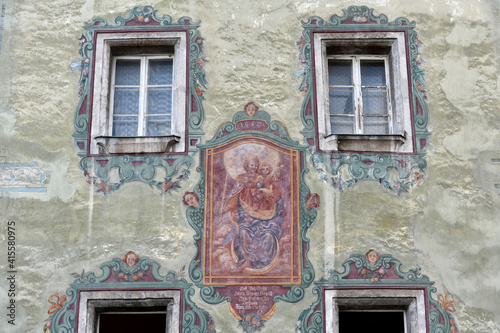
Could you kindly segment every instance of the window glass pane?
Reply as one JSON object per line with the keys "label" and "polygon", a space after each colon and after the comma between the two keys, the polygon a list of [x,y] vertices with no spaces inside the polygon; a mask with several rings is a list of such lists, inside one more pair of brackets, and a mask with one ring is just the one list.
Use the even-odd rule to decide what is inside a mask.
{"label": "window glass pane", "polygon": [[115,88],[113,108],[113,114],[138,114],[139,110],[139,88],[119,88]]}
{"label": "window glass pane", "polygon": [[148,88],[147,106],[148,104],[147,111],[148,114],[170,114],[172,109],[172,87],[167,87],[165,88]]}
{"label": "window glass pane", "polygon": [[388,120],[388,116],[364,116],[363,119],[363,128],[364,134],[389,134]]}
{"label": "window glass pane", "polygon": [[155,59],[149,61],[148,85],[171,85],[173,81],[173,61],[170,59]]}
{"label": "window glass pane", "polygon": [[380,115],[387,115],[387,94],[385,88],[362,88],[363,112],[363,114]]}
{"label": "window glass pane", "polygon": [[348,60],[329,60],[328,65],[329,85],[352,85],[352,61]]}
{"label": "window glass pane", "polygon": [[113,131],[112,136],[119,136],[124,137],[137,136],[138,134],[138,116],[114,116],[113,119]]}
{"label": "window glass pane", "polygon": [[146,136],[163,136],[171,134],[171,115],[167,115],[163,116],[146,116]]}
{"label": "window glass pane", "polygon": [[330,118],[331,130],[331,134],[354,134],[355,132],[355,117],[351,116],[331,116]]}
{"label": "window glass pane", "polygon": [[385,73],[385,64],[383,60],[362,60],[360,65],[361,67],[361,82],[363,86],[386,86]]}
{"label": "window glass pane", "polygon": [[131,60],[119,59],[116,61],[115,80],[115,85],[140,85],[140,60]]}
{"label": "window glass pane", "polygon": [[347,87],[331,87],[329,90],[329,108],[330,114],[354,114],[353,92],[353,88]]}

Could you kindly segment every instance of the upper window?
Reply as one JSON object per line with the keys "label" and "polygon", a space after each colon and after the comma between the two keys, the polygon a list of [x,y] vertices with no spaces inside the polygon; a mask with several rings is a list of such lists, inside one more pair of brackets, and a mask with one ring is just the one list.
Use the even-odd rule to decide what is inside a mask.
{"label": "upper window", "polygon": [[159,31],[157,32],[134,32],[120,33],[98,32],[95,41],[95,57],[91,130],[90,137],[90,154],[148,153],[181,152],[185,150],[185,139],[186,95],[186,74],[187,68],[186,45],[186,32]]}
{"label": "upper window", "polygon": [[361,56],[329,56],[328,61],[330,127],[332,134],[387,134],[392,133],[392,126],[390,114],[390,91],[388,84],[387,57]]}
{"label": "upper window", "polygon": [[173,79],[173,64],[172,57],[156,56],[120,56],[113,59],[113,71],[111,87],[110,114],[111,118],[109,132],[114,136],[122,137],[139,136],[165,136],[171,134]]}
{"label": "upper window", "polygon": [[322,150],[368,151],[411,152],[413,148],[412,141],[411,114],[409,96],[408,68],[406,61],[406,50],[403,32],[359,32],[355,33],[335,32],[316,32],[314,36],[315,71],[317,96],[319,145]]}

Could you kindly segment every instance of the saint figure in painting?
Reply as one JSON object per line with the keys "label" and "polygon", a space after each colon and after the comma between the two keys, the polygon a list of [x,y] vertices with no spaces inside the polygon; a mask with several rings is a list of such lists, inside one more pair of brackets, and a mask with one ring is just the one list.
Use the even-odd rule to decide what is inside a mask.
{"label": "saint figure in painting", "polygon": [[282,223],[285,214],[283,201],[280,188],[275,183],[279,180],[280,174],[278,165],[274,173],[271,166],[265,162],[261,163],[257,156],[248,156],[245,160],[243,165],[245,172],[237,176],[235,185],[226,203],[226,209],[230,214],[232,223],[236,226],[237,232],[232,241],[232,252],[238,267],[250,273],[259,274],[269,271],[277,262],[279,251],[279,241],[283,233]]}

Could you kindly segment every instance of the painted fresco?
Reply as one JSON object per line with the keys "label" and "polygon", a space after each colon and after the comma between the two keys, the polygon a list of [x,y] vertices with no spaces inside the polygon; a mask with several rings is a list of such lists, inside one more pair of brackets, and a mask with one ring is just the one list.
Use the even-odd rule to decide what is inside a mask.
{"label": "painted fresco", "polygon": [[244,111],[236,112],[232,121],[221,124],[212,140],[201,146],[201,166],[202,178],[194,190],[185,193],[183,203],[188,206],[187,213],[188,220],[198,233],[195,237],[198,252],[190,266],[190,277],[201,289],[201,298],[212,304],[228,301],[231,313],[238,319],[243,330],[249,332],[260,330],[276,309],[278,301],[297,302],[303,298],[304,290],[314,280],[314,272],[307,256],[309,240],[304,236],[315,219],[321,198],[315,193],[310,193],[303,179],[305,155],[305,148],[291,139],[285,126],[277,121],[272,121],[268,113],[259,109],[255,102],[245,104]]}
{"label": "painted fresco", "polygon": [[206,189],[205,233],[204,259],[207,264],[204,271],[204,284],[291,284],[300,283],[298,210],[297,203],[298,199],[297,178],[298,167],[297,150],[283,148],[269,141],[253,137],[233,141],[220,147],[207,151]]}

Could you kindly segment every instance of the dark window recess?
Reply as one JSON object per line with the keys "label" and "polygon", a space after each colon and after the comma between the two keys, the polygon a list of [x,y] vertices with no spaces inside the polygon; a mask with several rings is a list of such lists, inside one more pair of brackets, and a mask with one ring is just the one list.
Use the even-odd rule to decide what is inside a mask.
{"label": "dark window recess", "polygon": [[363,332],[376,333],[405,333],[404,322],[404,312],[402,311],[381,312],[377,311],[369,312],[347,311],[339,311],[339,333],[359,333]]}
{"label": "dark window recess", "polygon": [[166,313],[100,313],[98,333],[110,333],[114,332],[127,333],[136,333],[140,332],[157,333],[166,333]]}

